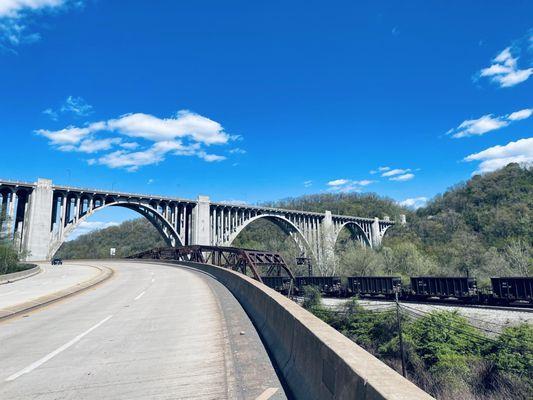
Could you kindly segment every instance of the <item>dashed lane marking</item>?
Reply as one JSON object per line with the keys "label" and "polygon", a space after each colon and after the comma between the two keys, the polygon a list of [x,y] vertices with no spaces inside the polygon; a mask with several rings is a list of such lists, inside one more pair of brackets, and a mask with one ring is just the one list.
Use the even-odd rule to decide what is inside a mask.
{"label": "dashed lane marking", "polygon": [[73,345],[79,341],[85,336],[103,324],[111,318],[112,318],[112,314],[95,325],[62,346],[25,368],[7,378],[6,381],[12,381],[23,375],[28,373],[32,371],[45,363],[57,355],[66,350]]}

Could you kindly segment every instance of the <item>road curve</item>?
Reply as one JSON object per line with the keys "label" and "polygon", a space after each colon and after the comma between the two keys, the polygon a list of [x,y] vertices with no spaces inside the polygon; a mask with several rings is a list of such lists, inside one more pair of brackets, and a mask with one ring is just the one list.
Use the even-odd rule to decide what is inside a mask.
{"label": "road curve", "polygon": [[217,281],[202,273],[163,264],[120,261],[114,262],[96,262],[78,262],[87,265],[103,265],[115,269],[115,275],[112,279],[92,289],[39,310],[0,323],[0,396],[1,400],[20,399],[231,399],[285,399],[286,395],[258,335],[243,309],[230,293]]}

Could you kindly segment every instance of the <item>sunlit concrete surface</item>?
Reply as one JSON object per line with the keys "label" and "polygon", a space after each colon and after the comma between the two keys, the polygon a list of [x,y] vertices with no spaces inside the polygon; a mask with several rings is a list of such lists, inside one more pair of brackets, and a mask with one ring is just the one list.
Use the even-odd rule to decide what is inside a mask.
{"label": "sunlit concrete surface", "polygon": [[234,298],[220,283],[203,274],[184,269],[147,263],[123,262],[104,262],[116,271],[113,278],[95,288],[36,311],[0,323],[0,396],[2,400],[17,399],[285,399],[285,394],[263,345],[248,317]]}
{"label": "sunlit concrete surface", "polygon": [[88,265],[57,265],[53,266],[48,264],[40,264],[42,270],[40,273],[25,279],[19,280],[11,283],[0,285],[0,309],[8,308],[23,303],[28,302],[43,296],[69,288],[88,280],[97,275],[102,271]]}

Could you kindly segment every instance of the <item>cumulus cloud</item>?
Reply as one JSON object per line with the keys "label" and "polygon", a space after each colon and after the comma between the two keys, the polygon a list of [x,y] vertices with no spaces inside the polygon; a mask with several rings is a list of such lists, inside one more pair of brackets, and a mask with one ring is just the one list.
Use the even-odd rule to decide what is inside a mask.
{"label": "cumulus cloud", "polygon": [[510,163],[516,163],[530,165],[533,161],[533,137],[531,138],[521,139],[517,141],[509,143],[505,145],[499,145],[488,148],[480,152],[469,155],[464,160],[468,162],[472,162],[476,161],[480,162],[477,169],[474,174],[494,171],[503,167]]}
{"label": "cumulus cloud", "polygon": [[513,56],[513,52],[518,52],[519,50],[511,47],[507,47],[496,56],[489,67],[484,68],[479,72],[479,76],[488,78],[493,82],[497,84],[501,87],[511,87],[527,80],[533,73],[533,68],[520,69],[518,66],[518,57]]}
{"label": "cumulus cloud", "polygon": [[340,186],[345,184],[349,182],[348,181],[347,179],[337,179],[335,180],[329,181],[327,184],[330,186]]}
{"label": "cumulus cloud", "polygon": [[480,136],[492,131],[500,129],[507,126],[512,122],[529,118],[533,113],[533,109],[529,108],[528,109],[524,109],[502,116],[495,116],[492,114],[485,115],[477,119],[465,120],[456,128],[452,128],[446,133],[454,138],[460,138],[472,136]]}
{"label": "cumulus cloud", "polygon": [[9,49],[14,52],[14,48],[20,45],[34,42],[40,40],[40,34],[32,32],[30,30],[28,21],[32,20],[35,15],[41,15],[47,13],[56,12],[72,6],[81,6],[84,0],[0,0],[0,48]]}
{"label": "cumulus cloud", "polygon": [[397,175],[390,178],[389,179],[389,180],[394,181],[400,181],[400,182],[412,180],[415,176],[413,173],[404,173],[406,174]]}
{"label": "cumulus cloud", "polygon": [[428,199],[427,197],[419,196],[421,197],[409,198],[408,198],[402,201],[398,202],[399,205],[415,209],[419,208],[423,206],[427,203]]}
{"label": "cumulus cloud", "polygon": [[384,172],[389,170],[392,168],[385,166],[381,167],[379,167],[375,170],[371,170],[370,173],[371,174],[375,174]]}
{"label": "cumulus cloud", "polygon": [[[142,166],[156,164],[164,160],[168,153],[178,156],[196,156],[207,162],[216,162],[226,160],[225,156],[206,152],[204,147],[226,144],[233,138],[224,131],[223,127],[218,122],[184,109],[171,118],[159,118],[155,116],[141,113],[127,114],[115,119],[94,122],[81,127],[73,126],[54,131],[43,129],[36,130],[37,134],[46,137],[51,145],[62,151],[68,151],[88,153],[96,153],[114,148],[114,151],[89,161],[90,165],[100,164],[112,168],[123,168],[129,171],[134,171]],[[136,141],[124,141],[124,137],[139,139],[144,143],[148,142],[150,146],[142,145]],[[79,112],[85,112],[78,102],[68,102]],[[245,151],[238,148],[240,154]]]}
{"label": "cumulus cloud", "polygon": [[380,175],[383,177],[391,177],[397,175],[404,174],[410,171],[410,169],[390,169]]}
{"label": "cumulus cloud", "polygon": [[327,190],[334,192],[343,193],[354,192],[358,192],[362,191],[363,187],[371,184],[376,181],[370,180],[361,180],[339,179],[330,181],[327,183],[330,188]]}
{"label": "cumulus cloud", "polygon": [[530,117],[533,113],[533,108],[528,108],[530,109],[525,109],[509,114],[507,118],[513,121],[526,119]]}

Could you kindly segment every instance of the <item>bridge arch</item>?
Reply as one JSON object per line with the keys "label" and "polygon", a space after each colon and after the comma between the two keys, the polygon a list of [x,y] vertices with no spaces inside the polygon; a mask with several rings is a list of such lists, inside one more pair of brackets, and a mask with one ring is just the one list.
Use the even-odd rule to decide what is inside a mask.
{"label": "bridge arch", "polygon": [[369,239],[367,234],[364,230],[361,225],[354,221],[348,221],[340,225],[338,229],[335,233],[334,244],[334,248],[338,241],[341,232],[342,232],[343,228],[347,228],[350,232],[353,237],[361,237],[365,246],[372,247],[373,245]]}
{"label": "bridge arch", "polygon": [[265,219],[273,223],[294,240],[301,252],[312,255],[317,260],[318,258],[309,242],[301,230],[291,221],[283,216],[274,214],[260,214],[247,220],[232,233],[227,241],[227,245],[231,246],[240,233],[249,225],[254,222],[261,219]]}
{"label": "bridge arch", "polygon": [[107,202],[107,197],[105,202],[101,202],[99,206],[95,206],[91,209],[82,214],[76,219],[70,222],[64,229],[62,234],[55,238],[50,247],[49,258],[54,255],[72,232],[85,220],[100,210],[110,207],[120,207],[127,208],[138,213],[147,219],[157,230],[169,246],[183,245],[184,243],[182,239],[173,226],[166,220],[162,214],[148,204],[139,202],[119,201]]}

